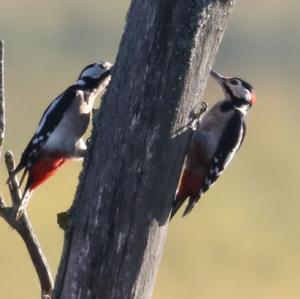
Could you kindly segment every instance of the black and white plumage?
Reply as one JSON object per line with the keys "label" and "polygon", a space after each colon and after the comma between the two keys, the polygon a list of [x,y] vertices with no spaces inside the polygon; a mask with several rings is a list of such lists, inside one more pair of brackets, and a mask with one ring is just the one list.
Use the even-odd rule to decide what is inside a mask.
{"label": "black and white plumage", "polygon": [[27,173],[28,175],[27,182],[24,191],[23,199],[27,192],[32,190],[56,172],[57,168],[63,164],[67,159],[73,159],[82,158],[86,150],[86,145],[82,138],[88,127],[94,102],[99,95],[104,92],[105,88],[109,82],[112,65],[109,62],[88,64],[81,72],[75,84],[71,85],[52,102],[46,109],[32,138],[22,154],[21,159],[14,172],[15,174],[24,169],[21,181],[22,182]]}
{"label": "black and white plumage", "polygon": [[211,71],[211,75],[221,86],[225,95],[225,99],[218,102],[202,115],[197,124],[190,142],[182,171],[181,176],[174,200],[171,218],[172,218],[184,202],[188,199],[188,203],[184,211],[183,216],[187,215],[193,208],[202,195],[210,188],[228,165],[240,147],[244,139],[246,131],[245,117],[249,109],[255,102],[256,98],[254,90],[250,84],[239,78],[224,77],[215,72]]}

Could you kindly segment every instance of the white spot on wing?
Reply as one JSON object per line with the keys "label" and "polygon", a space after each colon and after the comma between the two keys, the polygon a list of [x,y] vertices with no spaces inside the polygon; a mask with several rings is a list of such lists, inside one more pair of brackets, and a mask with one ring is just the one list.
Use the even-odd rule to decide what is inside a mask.
{"label": "white spot on wing", "polygon": [[205,181],[206,181],[206,183],[208,186],[211,185],[211,181],[208,177]]}

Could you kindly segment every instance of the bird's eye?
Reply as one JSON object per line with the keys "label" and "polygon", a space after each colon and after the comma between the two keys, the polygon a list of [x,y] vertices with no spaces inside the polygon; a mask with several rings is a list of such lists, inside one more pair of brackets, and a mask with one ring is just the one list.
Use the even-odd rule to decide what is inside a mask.
{"label": "bird's eye", "polygon": [[239,84],[238,80],[234,79],[233,79],[228,82],[233,85],[238,85]]}

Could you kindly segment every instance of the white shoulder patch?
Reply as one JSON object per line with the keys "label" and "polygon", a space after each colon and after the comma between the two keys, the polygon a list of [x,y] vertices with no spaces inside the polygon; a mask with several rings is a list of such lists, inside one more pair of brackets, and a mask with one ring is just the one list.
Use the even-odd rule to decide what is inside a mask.
{"label": "white shoulder patch", "polygon": [[248,110],[248,106],[244,105],[244,106],[237,108],[234,109],[241,111],[240,112],[244,115],[246,115]]}

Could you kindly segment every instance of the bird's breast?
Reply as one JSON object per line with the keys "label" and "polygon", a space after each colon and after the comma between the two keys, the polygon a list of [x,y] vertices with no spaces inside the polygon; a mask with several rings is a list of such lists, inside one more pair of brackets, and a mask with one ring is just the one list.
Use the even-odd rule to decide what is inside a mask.
{"label": "bird's breast", "polygon": [[202,175],[206,174],[209,169],[222,136],[229,118],[231,117],[231,113],[224,114],[219,108],[219,106],[213,106],[209,111],[204,114],[192,138],[189,148],[187,156],[186,163],[187,167],[193,169],[197,173]]}

